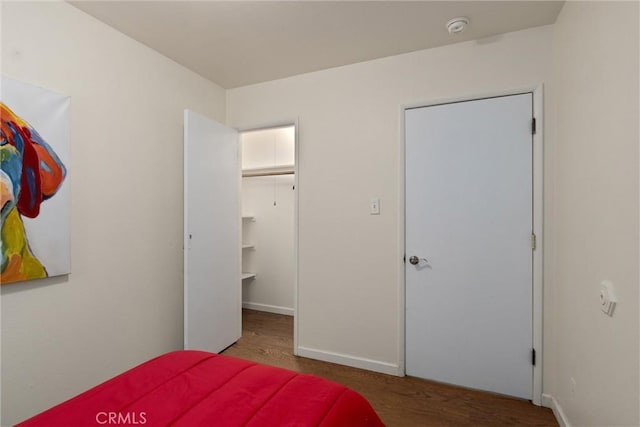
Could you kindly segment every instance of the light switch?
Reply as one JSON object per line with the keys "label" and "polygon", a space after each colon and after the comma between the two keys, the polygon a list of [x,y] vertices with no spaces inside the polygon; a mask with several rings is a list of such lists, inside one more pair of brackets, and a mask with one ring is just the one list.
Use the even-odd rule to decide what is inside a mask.
{"label": "light switch", "polygon": [[379,215],[380,213],[380,202],[379,198],[371,198],[370,203],[370,214],[373,215]]}

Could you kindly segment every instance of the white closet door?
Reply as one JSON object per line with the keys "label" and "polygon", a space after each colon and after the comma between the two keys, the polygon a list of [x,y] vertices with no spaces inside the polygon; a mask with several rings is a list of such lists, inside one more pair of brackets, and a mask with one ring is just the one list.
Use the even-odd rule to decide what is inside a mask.
{"label": "white closet door", "polygon": [[241,335],[241,317],[240,198],[240,173],[238,132],[188,110],[184,112],[184,228],[185,235],[184,282],[184,348],[219,352],[235,342]]}
{"label": "white closet door", "polygon": [[418,108],[406,111],[406,370],[409,375],[530,399],[532,395],[533,368],[532,361],[532,250],[531,246],[532,220],[532,94],[524,94]]}

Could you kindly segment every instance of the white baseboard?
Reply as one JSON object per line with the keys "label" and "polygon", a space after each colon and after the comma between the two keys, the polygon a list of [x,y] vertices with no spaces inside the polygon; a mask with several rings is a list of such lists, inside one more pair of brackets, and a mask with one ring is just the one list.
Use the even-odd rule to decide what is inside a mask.
{"label": "white baseboard", "polygon": [[303,347],[298,347],[296,355],[300,356],[323,361],[377,372],[397,376],[404,376],[404,374],[398,365],[388,363],[364,358],[363,358],[315,349]]}
{"label": "white baseboard", "polygon": [[572,427],[568,420],[563,410],[559,403],[552,395],[543,393],[542,396],[542,406],[552,409],[555,417],[560,427]]}
{"label": "white baseboard", "polygon": [[262,304],[258,303],[246,302],[242,301],[242,308],[250,309],[252,310],[261,311],[292,316],[294,315],[294,309],[292,308]]}

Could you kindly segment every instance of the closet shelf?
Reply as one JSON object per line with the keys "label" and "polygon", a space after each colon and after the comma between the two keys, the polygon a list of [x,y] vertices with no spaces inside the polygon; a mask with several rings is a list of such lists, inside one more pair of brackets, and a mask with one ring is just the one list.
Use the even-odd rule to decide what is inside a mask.
{"label": "closet shelf", "polygon": [[242,276],[242,280],[253,279],[256,277],[256,273],[243,272],[241,278]]}
{"label": "closet shelf", "polygon": [[242,169],[242,176],[245,177],[271,176],[278,175],[284,175],[295,174],[295,165],[285,165],[279,166],[260,168],[250,169]]}

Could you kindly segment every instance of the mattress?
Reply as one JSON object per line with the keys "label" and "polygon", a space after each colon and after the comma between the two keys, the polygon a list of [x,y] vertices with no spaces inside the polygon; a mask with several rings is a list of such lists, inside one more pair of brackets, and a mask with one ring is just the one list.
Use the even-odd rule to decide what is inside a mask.
{"label": "mattress", "polygon": [[38,415],[19,424],[23,427],[44,426],[48,427],[67,426],[116,425],[175,426],[308,426],[382,426],[383,424],[366,399],[354,391],[344,386],[313,375],[302,374],[241,359],[199,351],[178,351],[163,355],[142,364]]}

